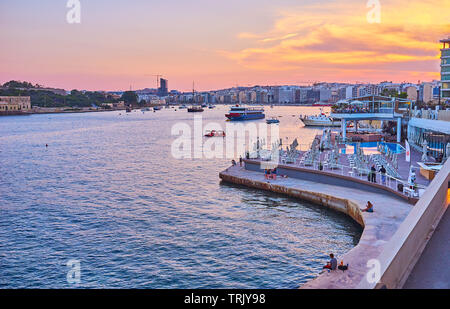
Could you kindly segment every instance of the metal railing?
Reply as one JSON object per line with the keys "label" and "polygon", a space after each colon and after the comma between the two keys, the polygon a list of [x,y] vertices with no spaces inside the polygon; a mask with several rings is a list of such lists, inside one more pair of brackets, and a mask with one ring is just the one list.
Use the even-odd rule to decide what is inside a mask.
{"label": "metal railing", "polygon": [[[321,162],[316,161],[311,164],[305,164],[305,162],[297,159],[294,163],[283,163],[283,164],[296,166],[301,167],[312,170],[320,170],[319,165],[321,164],[323,168],[322,171],[331,172],[335,174],[349,177],[365,181],[368,183],[376,183],[383,186],[387,187],[395,191],[398,191],[398,185],[401,184],[404,189],[400,192],[406,196],[413,197],[420,197],[420,193],[419,189],[426,189],[424,185],[415,184],[414,189],[411,189],[411,186],[405,181],[387,174],[383,174],[379,172],[373,172],[369,169],[348,166],[340,164]],[[375,173],[375,182],[371,182],[371,175]],[[382,176],[384,176],[385,182],[382,181]]]}

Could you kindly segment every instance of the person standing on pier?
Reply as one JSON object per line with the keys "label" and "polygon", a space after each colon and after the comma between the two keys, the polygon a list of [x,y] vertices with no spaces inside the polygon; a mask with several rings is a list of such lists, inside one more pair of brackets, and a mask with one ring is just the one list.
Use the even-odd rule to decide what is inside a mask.
{"label": "person standing on pier", "polygon": [[240,167],[242,167],[243,160],[241,155],[239,159]]}
{"label": "person standing on pier", "polygon": [[370,181],[374,183],[376,183],[376,170],[374,165],[372,165],[371,170],[371,177]]}
{"label": "person standing on pier", "polygon": [[383,165],[379,171],[381,173],[381,177],[382,183],[384,186],[386,183],[386,169],[384,167]]}

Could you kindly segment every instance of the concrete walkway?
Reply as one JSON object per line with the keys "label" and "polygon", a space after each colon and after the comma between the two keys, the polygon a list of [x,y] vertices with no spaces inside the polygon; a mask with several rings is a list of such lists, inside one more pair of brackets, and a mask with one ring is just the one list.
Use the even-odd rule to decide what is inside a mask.
{"label": "concrete walkway", "polygon": [[[326,272],[304,285],[303,288],[354,288],[364,279],[368,270],[367,263],[370,259],[377,258],[382,251],[384,246],[392,236],[408,214],[413,206],[402,200],[385,194],[376,193],[335,185],[323,184],[300,179],[288,178],[279,178],[275,180],[266,180],[263,173],[249,171],[240,166],[234,166],[221,173],[221,178],[227,181],[245,184],[247,181],[249,186],[271,189],[269,185],[281,186],[287,190],[294,190],[303,192],[305,196],[315,196],[318,201],[327,201],[336,198],[354,203],[359,208],[364,208],[369,200],[374,204],[374,213],[362,213],[364,230],[358,245],[342,257],[337,257],[338,261],[343,259],[345,264],[349,263],[349,270],[345,272],[340,271]],[[349,211],[349,207],[340,211],[344,212]]]}
{"label": "concrete walkway", "polygon": [[433,234],[420,258],[416,264],[412,272],[408,278],[403,288],[410,289],[450,289],[450,257],[449,253],[450,243],[450,212],[447,210]]}

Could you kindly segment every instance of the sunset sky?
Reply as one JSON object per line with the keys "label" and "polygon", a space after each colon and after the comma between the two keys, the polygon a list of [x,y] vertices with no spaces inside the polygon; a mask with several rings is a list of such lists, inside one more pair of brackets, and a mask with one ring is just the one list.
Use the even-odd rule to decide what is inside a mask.
{"label": "sunset sky", "polygon": [[81,24],[68,24],[66,20],[66,0],[0,0],[0,37],[1,41],[0,62],[0,83],[12,80],[23,80],[64,89],[111,90],[138,89],[157,86],[155,74],[161,74],[169,79],[169,89],[190,90],[194,79],[198,90],[210,90],[236,86],[298,84],[319,81],[356,82],[411,81],[439,79],[439,40],[450,36],[450,0],[381,0],[381,23],[368,23],[366,16],[370,9],[366,5],[368,0],[226,0],[81,0]]}

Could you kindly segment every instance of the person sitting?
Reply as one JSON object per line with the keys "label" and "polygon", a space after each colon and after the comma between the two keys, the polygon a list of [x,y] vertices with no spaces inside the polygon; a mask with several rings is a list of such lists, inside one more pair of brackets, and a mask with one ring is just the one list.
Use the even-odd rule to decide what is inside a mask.
{"label": "person sitting", "polygon": [[233,164],[231,165],[236,166],[236,162],[233,158],[232,163]]}
{"label": "person sitting", "polygon": [[361,209],[362,212],[367,212],[372,213],[374,212],[373,208],[373,204],[369,201],[368,200],[367,205],[365,209]]}
{"label": "person sitting", "polygon": [[266,179],[270,179],[271,176],[269,175],[271,174],[269,169],[265,169],[265,177]]}
{"label": "person sitting", "polygon": [[277,174],[277,170],[275,167],[272,171],[271,169],[270,175],[271,173],[271,178],[276,180]]}
{"label": "person sitting", "polygon": [[330,260],[327,264],[327,265],[324,266],[323,269],[336,270],[337,266],[337,259],[333,256],[335,255],[331,253],[329,256],[330,256]]}

